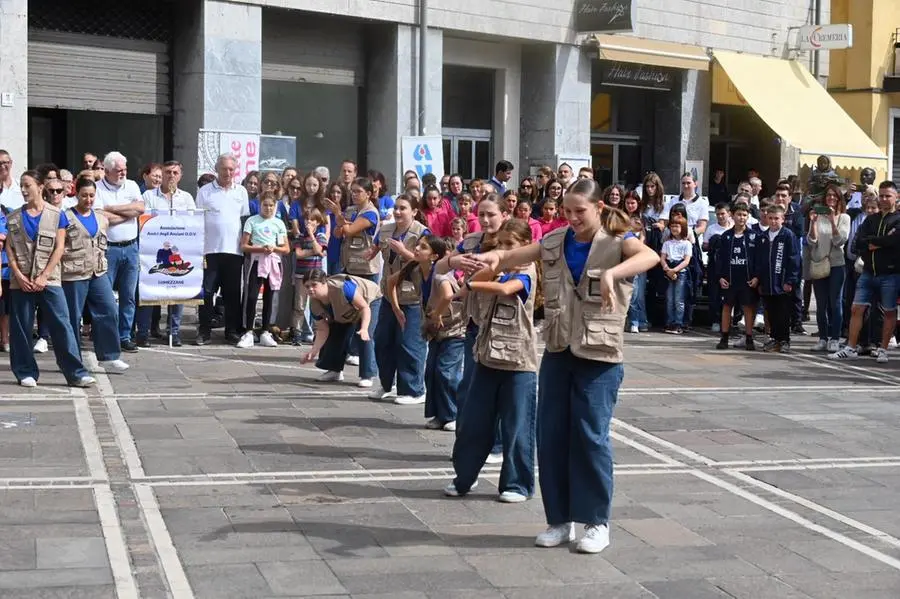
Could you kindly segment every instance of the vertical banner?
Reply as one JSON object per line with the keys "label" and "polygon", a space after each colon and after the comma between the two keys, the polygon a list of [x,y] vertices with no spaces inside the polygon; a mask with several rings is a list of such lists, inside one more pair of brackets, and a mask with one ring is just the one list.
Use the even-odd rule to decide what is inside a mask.
{"label": "vertical banner", "polygon": [[443,141],[441,136],[405,136],[401,138],[402,166],[404,172],[410,170],[415,171],[420,179],[424,174],[433,173],[439,181],[444,175]]}
{"label": "vertical banner", "polygon": [[693,174],[692,175],[697,184],[696,193],[702,196],[703,194],[702,189],[705,185],[704,175],[704,161],[700,160],[686,160],[684,172]]}
{"label": "vertical banner", "polygon": [[139,296],[142,305],[189,303],[202,297],[204,242],[204,216],[202,211],[170,213],[148,213],[140,217],[139,251],[140,255]]}
{"label": "vertical banner", "polygon": [[296,157],[297,153],[296,137],[290,136],[262,135],[260,137],[259,166],[258,170],[262,172],[276,172],[281,173],[286,167],[296,165],[297,161]]}
{"label": "vertical banner", "polygon": [[260,139],[260,134],[204,130],[200,130],[198,136],[198,174],[215,173],[215,164],[219,154],[230,153],[236,157],[236,171],[234,175],[236,181],[240,182],[248,172],[259,169]]}

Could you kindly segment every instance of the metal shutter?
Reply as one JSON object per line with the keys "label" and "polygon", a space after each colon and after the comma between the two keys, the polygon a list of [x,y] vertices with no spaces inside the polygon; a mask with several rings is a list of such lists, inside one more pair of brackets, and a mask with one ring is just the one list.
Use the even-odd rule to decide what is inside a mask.
{"label": "metal shutter", "polygon": [[167,115],[171,113],[171,100],[169,58],[167,43],[74,33],[30,29],[29,33],[28,56],[28,106],[37,107],[142,114]]}
{"label": "metal shutter", "polygon": [[265,80],[314,83],[353,86],[364,86],[364,55],[363,32],[361,26],[355,23],[333,21],[295,11],[263,10],[262,75]]}
{"label": "metal shutter", "polygon": [[900,178],[900,117],[894,117],[892,125],[893,127],[893,153],[892,151],[893,164],[888,166],[892,169],[892,177],[895,181]]}

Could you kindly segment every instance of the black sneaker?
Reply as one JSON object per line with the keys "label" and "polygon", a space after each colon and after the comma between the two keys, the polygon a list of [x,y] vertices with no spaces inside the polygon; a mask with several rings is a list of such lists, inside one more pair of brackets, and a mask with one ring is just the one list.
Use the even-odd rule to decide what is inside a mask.
{"label": "black sneaker", "polygon": [[199,333],[195,340],[194,344],[198,346],[204,346],[209,344],[211,340],[209,333]]}
{"label": "black sneaker", "polygon": [[745,350],[748,351],[754,351],[756,350],[756,346],[754,341],[753,338],[748,338],[745,342]]}
{"label": "black sneaker", "polygon": [[172,338],[172,346],[175,347],[182,347],[183,344],[181,338],[177,335],[173,335]]}
{"label": "black sneaker", "polygon": [[725,350],[729,349],[729,344],[727,334],[722,337],[715,347],[716,347],[717,350]]}
{"label": "black sneaker", "polygon": [[799,324],[795,324],[791,329],[791,333],[795,335],[799,335],[804,336],[806,335],[806,332],[803,326]]}
{"label": "black sneaker", "polygon": [[165,337],[164,336],[159,329],[153,329],[155,330],[151,330],[150,336],[155,339],[162,339]]}
{"label": "black sneaker", "polygon": [[135,353],[139,352],[138,345],[131,340],[121,341],[121,350],[128,353]]}
{"label": "black sneaker", "polygon": [[291,344],[294,346],[301,346],[302,344],[302,337],[299,331],[294,331],[291,337]]}
{"label": "black sneaker", "polygon": [[785,354],[790,354],[791,352],[790,343],[788,342],[784,342],[780,344],[779,343],[778,353]]}
{"label": "black sneaker", "polygon": [[674,329],[673,333],[677,335],[680,335],[684,333],[685,329],[679,326]]}
{"label": "black sneaker", "polygon": [[771,353],[776,353],[780,352],[781,344],[774,340],[771,340],[765,344],[762,348],[764,352]]}
{"label": "black sneaker", "polygon": [[225,338],[226,342],[230,344],[237,344],[241,340],[242,336],[239,334],[232,332],[228,332],[230,333],[226,333]]}
{"label": "black sneaker", "polygon": [[140,336],[136,338],[136,345],[140,348],[147,348],[151,347],[151,344],[149,338]]}

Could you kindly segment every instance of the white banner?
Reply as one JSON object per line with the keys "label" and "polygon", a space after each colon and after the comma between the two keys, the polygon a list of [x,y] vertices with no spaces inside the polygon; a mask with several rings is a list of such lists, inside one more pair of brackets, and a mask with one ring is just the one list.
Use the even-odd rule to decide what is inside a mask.
{"label": "white banner", "polygon": [[234,176],[235,180],[240,182],[248,172],[259,169],[260,141],[260,134],[217,131],[209,130],[200,130],[198,136],[198,174],[215,173],[215,164],[219,154],[230,153],[236,157],[236,170]]}
{"label": "white banner", "polygon": [[444,174],[444,164],[442,136],[410,136],[412,137],[401,137],[402,167],[404,172],[410,170],[416,172],[421,180],[424,174],[433,173],[439,182]]}
{"label": "white banner", "polygon": [[139,284],[139,295],[141,302],[158,303],[178,303],[202,298],[204,242],[204,217],[201,211],[147,214],[140,218],[141,227],[139,238],[140,265]]}

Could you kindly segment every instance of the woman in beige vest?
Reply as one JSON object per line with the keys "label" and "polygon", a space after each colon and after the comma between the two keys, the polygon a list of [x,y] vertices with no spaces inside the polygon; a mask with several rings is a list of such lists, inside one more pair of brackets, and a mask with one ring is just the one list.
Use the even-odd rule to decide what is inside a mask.
{"label": "woman in beige vest", "polygon": [[26,171],[21,178],[21,188],[27,204],[9,214],[6,245],[10,270],[10,360],[11,370],[21,386],[36,387],[40,373],[33,353],[32,336],[36,306],[42,308],[46,319],[57,363],[70,386],[86,387],[96,383],[82,364],[78,347],[68,315],[68,310],[60,279],[60,261],[64,252],[67,222],[65,215],[43,200],[43,182],[37,171]]}
{"label": "woman in beige vest", "polygon": [[538,416],[538,458],[541,488],[548,529],[536,538],[536,546],[553,547],[574,540],[574,522],[585,523],[585,532],[576,549],[583,553],[598,553],[610,544],[608,524],[613,487],[613,462],[608,430],[623,375],[623,331],[632,289],[628,279],[655,266],[660,258],[629,231],[630,223],[623,213],[603,206],[599,184],[585,178],[572,184],[562,203],[569,226],[551,232],[538,243],[511,251],[499,250],[476,257],[495,271],[542,259],[544,272],[546,350],[540,365]]}

